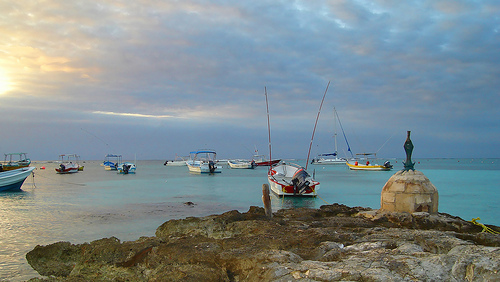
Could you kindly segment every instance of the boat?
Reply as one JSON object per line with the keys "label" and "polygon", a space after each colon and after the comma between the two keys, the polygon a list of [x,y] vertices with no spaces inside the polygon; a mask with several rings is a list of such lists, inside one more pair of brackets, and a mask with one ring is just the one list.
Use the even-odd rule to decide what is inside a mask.
{"label": "boat", "polygon": [[111,154],[107,154],[102,164],[104,166],[105,170],[117,170],[117,166],[121,163],[122,163],[122,156],[120,155]]}
{"label": "boat", "polygon": [[335,128],[334,135],[334,141],[335,149],[333,153],[329,153],[319,154],[316,158],[312,160],[311,164],[322,165],[342,165],[346,164],[347,160],[346,158],[340,158],[338,155],[337,140],[336,123],[337,119],[342,130],[343,135],[347,145],[347,149],[351,154],[352,158],[352,152],[351,150],[344,131],[337,112],[335,108],[334,109],[334,124]]}
{"label": "boat", "polygon": [[79,160],[79,156],[75,154],[63,154],[59,156],[59,161],[60,163],[58,168],[55,168],[55,171],[59,174],[64,174],[77,173],[79,170],[79,166],[78,162]]}
{"label": "boat", "polygon": [[280,159],[275,159],[271,160],[267,159],[264,155],[254,155],[252,159],[256,166],[272,166],[279,163],[282,160]]}
{"label": "boat", "polygon": [[286,163],[282,162],[276,166],[270,168],[268,172],[268,179],[271,191],[278,196],[310,196],[314,197],[317,196],[316,190],[319,189],[320,183],[311,177],[302,166],[292,163]]}
{"label": "boat", "polygon": [[123,162],[117,166],[117,170],[119,174],[135,174],[136,170],[136,166],[134,163],[130,162]]}
{"label": "boat", "polygon": [[3,155],[5,156],[4,161],[4,162],[0,164],[0,172],[2,171],[6,171],[13,170],[25,167],[29,167],[31,163],[31,160],[27,157],[27,153],[8,153]]}
{"label": "boat", "polygon": [[175,156],[177,157],[173,160],[166,160],[164,164],[166,166],[185,166],[187,165],[186,162],[187,157],[185,157]]}
{"label": "boat", "polygon": [[[361,159],[359,160],[355,160],[354,163],[350,162],[346,162],[347,166],[352,170],[358,170],[379,171],[388,171],[392,169],[394,165],[391,165],[389,161],[385,161],[383,165],[382,165],[375,163],[376,159],[372,159],[372,162],[370,162],[370,159]],[[374,153],[364,153],[362,154],[356,154],[359,155],[374,155]],[[364,164],[360,164],[360,161],[364,162]]]}
{"label": "boat", "polygon": [[186,163],[190,172],[199,173],[219,173],[221,172],[217,166],[216,161],[216,152],[212,150],[200,150],[198,151],[194,151],[190,152],[190,159]]}
{"label": "boat", "polygon": [[0,172],[0,191],[15,191],[20,189],[25,180],[33,171],[36,167],[24,167],[16,169]]}
{"label": "boat", "polygon": [[240,160],[228,160],[229,167],[233,169],[253,169],[256,165],[254,161]]}
{"label": "boat", "polygon": [[[320,185],[318,181],[314,180],[307,171],[307,165],[309,161],[309,156],[318,118],[319,118],[319,112],[317,117],[312,136],[305,168],[299,165],[292,163],[279,162],[277,165],[271,166],[268,172],[268,180],[271,191],[278,196],[310,196],[314,197],[318,195],[316,192]],[[267,95],[267,90],[265,91],[268,122],[269,148],[269,159],[272,160],[271,153],[271,141],[269,111]],[[319,111],[320,111],[330,83],[329,82],[321,103]]]}

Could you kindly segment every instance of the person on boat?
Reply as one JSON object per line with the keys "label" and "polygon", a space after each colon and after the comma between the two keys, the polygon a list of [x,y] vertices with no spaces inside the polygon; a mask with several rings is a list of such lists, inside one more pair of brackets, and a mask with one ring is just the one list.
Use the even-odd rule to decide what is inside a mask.
{"label": "person on boat", "polygon": [[367,167],[370,163],[368,160],[366,163]]}

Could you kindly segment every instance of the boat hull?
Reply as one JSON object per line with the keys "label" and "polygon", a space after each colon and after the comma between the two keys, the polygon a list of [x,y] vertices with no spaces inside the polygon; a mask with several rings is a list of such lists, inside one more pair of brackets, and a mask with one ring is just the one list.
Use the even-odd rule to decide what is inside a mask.
{"label": "boat hull", "polygon": [[346,164],[346,160],[344,159],[317,159],[312,162],[312,164],[319,165],[342,165]]}
{"label": "boat hull", "polygon": [[0,191],[16,191],[20,190],[21,187],[25,180],[32,172],[35,168],[36,167],[26,167],[24,168],[20,168],[16,170],[12,170],[0,173]]}
{"label": "boat hull", "polygon": [[[271,168],[268,172],[268,180],[271,191],[278,196],[313,197],[317,196],[316,192],[320,185],[318,181],[313,180],[302,167],[295,165],[290,165],[282,164]],[[309,183],[301,188],[300,188],[293,184],[295,176],[300,173],[305,173],[304,181]]]}
{"label": "boat hull", "polygon": [[216,165],[211,169],[208,163],[201,163],[195,162],[193,163],[188,161],[187,164],[189,171],[193,173],[209,174],[212,173],[222,173]]}
{"label": "boat hull", "polygon": [[70,174],[79,172],[79,165],[77,164],[61,164],[59,168],[55,168],[55,171],[59,174]]}
{"label": "boat hull", "polygon": [[387,167],[383,165],[358,165],[354,164],[346,163],[350,170],[357,170],[376,171],[388,171],[392,169],[392,165],[391,167]]}
{"label": "boat hull", "polygon": [[255,167],[255,163],[253,163],[249,161],[228,161],[230,168],[235,169],[252,169]]}
{"label": "boat hull", "polygon": [[120,164],[117,168],[117,172],[120,174],[135,174],[136,170],[136,165],[132,163],[131,163],[128,162]]}
{"label": "boat hull", "polygon": [[282,160],[271,160],[273,161],[269,161],[255,162],[256,167],[257,166],[271,166],[276,164],[280,162]]}

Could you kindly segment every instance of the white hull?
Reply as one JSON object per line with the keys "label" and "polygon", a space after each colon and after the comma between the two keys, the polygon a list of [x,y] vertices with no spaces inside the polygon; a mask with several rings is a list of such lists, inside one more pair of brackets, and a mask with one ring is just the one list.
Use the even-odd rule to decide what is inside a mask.
{"label": "white hull", "polygon": [[334,158],[336,159],[318,159],[313,161],[312,164],[319,165],[345,165],[347,160],[338,158]]}
{"label": "white hull", "polygon": [[134,163],[127,162],[120,164],[117,168],[117,172],[120,174],[135,174],[136,170],[136,166]]}
{"label": "white hull", "polygon": [[[316,190],[319,189],[319,183],[310,177],[301,166],[296,165],[284,164],[279,165],[271,168],[268,173],[268,180],[270,188],[272,192],[279,196],[317,196]],[[296,175],[304,172],[307,176],[303,179],[309,183],[304,189],[297,187],[293,184],[293,180]]]}
{"label": "white hull", "polygon": [[214,164],[214,165],[211,171],[211,169],[209,165],[209,163],[205,162],[193,161],[195,162],[189,161],[186,162],[186,163],[190,172],[197,173],[219,173],[221,172],[218,167]]}
{"label": "white hull", "polygon": [[169,161],[164,165],[169,166],[185,166],[187,165],[186,162],[187,161]]}
{"label": "white hull", "polygon": [[18,169],[2,172],[0,172],[0,191],[15,190],[19,190],[22,185],[27,177],[31,174],[35,167],[25,167],[23,168]]}
{"label": "white hull", "polygon": [[254,167],[254,163],[250,161],[243,161],[229,160],[228,163],[230,167],[230,168],[237,169],[253,169]]}

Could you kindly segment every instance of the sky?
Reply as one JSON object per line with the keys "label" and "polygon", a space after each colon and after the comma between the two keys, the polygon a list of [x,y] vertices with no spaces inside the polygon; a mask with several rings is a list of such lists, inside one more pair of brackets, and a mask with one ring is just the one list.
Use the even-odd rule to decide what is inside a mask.
{"label": "sky", "polygon": [[[0,153],[27,152],[31,160],[56,160],[60,154],[78,154],[85,160],[103,160],[105,153],[120,154],[126,159],[171,159],[199,149],[216,149],[219,158],[251,158],[257,149],[260,154],[269,154],[266,94],[268,99],[272,152],[272,157],[306,159],[311,145],[310,156],[334,151],[336,132],[339,155],[348,155],[344,133],[353,153],[375,153],[382,158],[406,158],[403,146],[408,130],[414,145],[413,158],[500,158],[500,1],[488,1],[401,1],[397,0],[267,1],[142,1],[0,0],[0,149]],[[334,107],[338,114],[344,131],[334,117]],[[326,93],[320,112],[322,96]]]}

